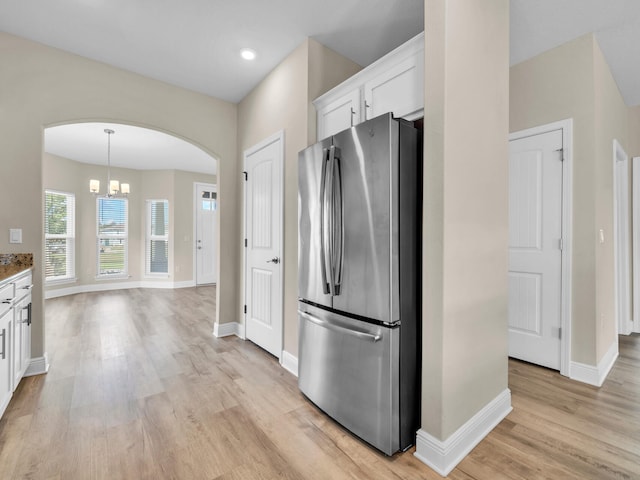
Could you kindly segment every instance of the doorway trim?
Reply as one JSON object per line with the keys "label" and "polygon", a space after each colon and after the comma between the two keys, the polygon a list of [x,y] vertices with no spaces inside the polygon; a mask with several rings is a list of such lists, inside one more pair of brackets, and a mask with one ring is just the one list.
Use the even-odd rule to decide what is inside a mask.
{"label": "doorway trim", "polygon": [[[628,156],[619,142],[614,138],[612,159],[613,175],[613,223],[614,245],[614,309],[616,320],[616,326],[618,334],[629,335],[633,329],[633,322],[631,310],[630,271],[629,219]],[[621,195],[622,202],[617,201]],[[619,237],[621,233],[623,238]]]}
{"label": "doorway trim", "polygon": [[640,277],[640,221],[634,221],[639,218],[640,218],[640,157],[632,157],[632,216],[633,214],[632,231],[633,279],[633,332],[640,333],[640,281],[635,280]]}
{"label": "doorway trim", "polygon": [[562,130],[562,153],[563,157],[562,168],[562,239],[561,262],[561,290],[560,294],[561,312],[561,321],[560,374],[571,377],[571,329],[572,325],[571,316],[572,311],[571,298],[571,287],[572,277],[571,273],[572,243],[572,205],[573,153],[573,118],[563,120],[515,132],[509,134],[509,141],[530,137],[558,130]]}
{"label": "doorway trim", "polygon": [[[278,213],[280,221],[279,243],[278,247],[284,261],[285,252],[283,248],[284,244],[284,194],[285,182],[284,173],[285,151],[285,135],[284,130],[281,130],[243,151],[243,172],[241,172],[243,181],[243,197],[242,246],[243,250],[242,261],[242,304],[240,310],[240,314],[242,338],[246,340],[248,302],[247,295],[247,283],[248,281],[246,273],[248,260],[247,257],[248,250],[247,245],[247,226],[248,222],[247,207],[247,189],[246,178],[247,170],[246,163],[249,156],[273,143],[279,142],[280,171],[278,173],[281,177],[281,188],[279,192],[281,209]],[[281,363],[284,351],[284,268],[281,277],[281,292],[280,299],[282,306],[283,315],[281,320],[282,324],[282,334],[280,340],[280,354],[278,358]]]}

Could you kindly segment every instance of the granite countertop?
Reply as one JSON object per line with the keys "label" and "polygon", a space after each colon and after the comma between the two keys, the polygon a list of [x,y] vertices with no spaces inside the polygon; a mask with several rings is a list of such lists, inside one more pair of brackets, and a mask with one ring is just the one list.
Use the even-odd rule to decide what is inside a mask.
{"label": "granite countertop", "polygon": [[0,254],[0,282],[12,276],[28,269],[33,268],[33,253],[26,253],[22,254],[18,253],[19,254]]}

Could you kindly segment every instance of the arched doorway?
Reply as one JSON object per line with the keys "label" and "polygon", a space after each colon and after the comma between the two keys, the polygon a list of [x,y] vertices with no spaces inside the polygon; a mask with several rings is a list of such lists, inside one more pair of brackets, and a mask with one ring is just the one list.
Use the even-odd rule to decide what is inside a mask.
{"label": "arched doorway", "polygon": [[[217,185],[218,159],[202,148],[179,137],[159,130],[122,123],[82,122],[45,127],[42,165],[45,202],[45,265],[43,283],[46,298],[80,292],[137,287],[176,288],[195,285],[196,256],[194,184],[200,182]],[[65,199],[70,202],[67,210],[58,208],[57,215],[65,214],[66,238],[60,239],[61,231],[47,231],[47,217],[51,212],[50,206]],[[122,189],[115,195],[107,197],[108,181],[117,180],[130,186],[125,196]],[[215,231],[213,261],[217,270],[220,233]],[[100,184],[99,192],[90,192],[91,183]],[[54,228],[59,225],[60,218],[49,218]],[[124,220],[120,228],[115,225]]]}

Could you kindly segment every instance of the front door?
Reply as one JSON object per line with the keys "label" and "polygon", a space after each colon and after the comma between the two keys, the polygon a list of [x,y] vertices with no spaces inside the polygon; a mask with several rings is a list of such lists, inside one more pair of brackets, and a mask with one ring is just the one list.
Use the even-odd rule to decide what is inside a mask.
{"label": "front door", "polygon": [[196,190],[196,284],[199,285],[216,283],[217,279],[217,275],[216,230],[217,202],[217,189],[215,185],[197,183],[195,186]]}
{"label": "front door", "polygon": [[561,366],[562,250],[562,175],[563,135],[561,129],[509,141],[509,356],[558,370]]}
{"label": "front door", "polygon": [[246,252],[245,269],[246,337],[275,356],[280,358],[282,350],[283,306],[282,210],[283,140],[279,133],[245,152],[245,212]]}

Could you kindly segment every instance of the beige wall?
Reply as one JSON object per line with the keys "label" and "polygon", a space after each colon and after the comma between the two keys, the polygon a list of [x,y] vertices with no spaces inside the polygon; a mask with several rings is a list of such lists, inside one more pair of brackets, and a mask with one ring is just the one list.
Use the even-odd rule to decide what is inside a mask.
{"label": "beige wall", "polygon": [[[33,357],[41,356],[45,351],[43,331],[43,296],[42,157],[43,127],[82,121],[104,121],[133,124],[166,132],[191,142],[218,159],[219,174],[220,240],[217,245],[226,253],[220,259],[220,282],[218,288],[218,320],[222,322],[236,321],[238,300],[237,290],[239,257],[238,226],[239,219],[236,127],[238,106],[150,79],[0,32],[0,131],[0,154],[3,159],[3,174],[0,178],[0,226],[6,230],[0,237],[0,253],[33,252],[35,265],[34,292]],[[22,228],[24,243],[20,245],[8,244],[7,228]]]}
{"label": "beige wall", "polygon": [[599,361],[607,352],[613,343],[618,344],[615,311],[615,306],[614,213],[613,189],[614,177],[613,140],[617,139],[625,151],[629,154],[628,108],[625,104],[598,43],[593,36],[594,74],[595,151],[595,184],[596,226],[609,233],[604,244],[598,243],[596,251],[596,290],[597,294],[596,317],[596,347],[595,358]]}
{"label": "beige wall", "polygon": [[[284,296],[284,349],[296,357],[298,352],[297,337],[297,201],[298,176],[297,167],[298,152],[315,141],[315,109],[310,101],[355,73],[360,67],[335,53],[311,39],[307,39],[279,65],[238,105],[238,150],[240,154],[239,165],[243,164],[243,152],[278,131],[284,130],[284,236],[283,240]],[[238,285],[239,292],[244,288],[241,279]],[[238,202],[242,201],[239,191]]]}
{"label": "beige wall", "polygon": [[[629,112],[622,99],[608,67],[593,35],[589,34],[510,68],[510,131],[512,132],[569,118],[573,118],[573,176],[572,263],[572,361],[595,366],[615,340],[613,242],[613,189],[612,140],[618,139],[629,155],[634,153],[628,149]],[[605,244],[599,244],[599,229],[604,230]]]}
{"label": "beige wall", "polygon": [[[112,167],[112,177],[130,183],[132,192],[128,197],[129,221],[129,246],[128,251],[129,279],[96,280],[96,200],[88,190],[88,183],[91,178],[104,179],[101,183],[104,190],[106,170],[103,166],[85,164],[45,153],[43,157],[43,188],[73,193],[76,198],[76,272],[77,282],[47,285],[46,290],[65,289],[73,286],[144,281],[149,282],[193,282],[193,222],[194,214],[193,185],[195,181],[216,184],[216,176],[172,170],[149,170],[141,171]],[[169,201],[169,228],[170,248],[168,277],[146,276],[144,259],[145,245],[146,200],[159,200],[164,199]]]}
{"label": "beige wall", "polygon": [[508,54],[509,0],[474,2],[466,0],[425,0],[425,157],[424,161],[423,296],[422,429],[443,441],[470,418],[507,389],[507,322],[508,166],[507,143],[508,121]]}

